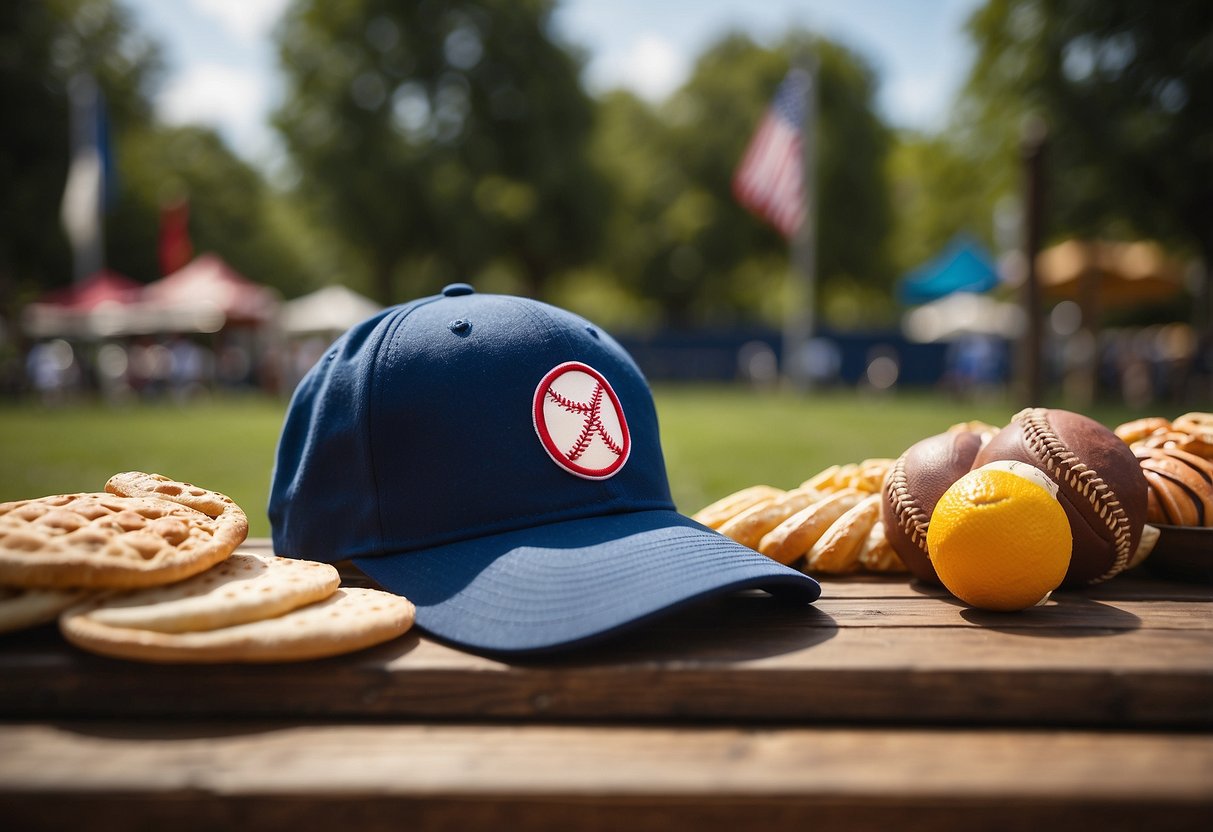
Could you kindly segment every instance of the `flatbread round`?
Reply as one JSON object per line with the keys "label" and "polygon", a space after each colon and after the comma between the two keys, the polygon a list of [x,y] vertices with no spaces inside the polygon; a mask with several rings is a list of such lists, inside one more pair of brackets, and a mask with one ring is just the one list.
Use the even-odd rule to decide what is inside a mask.
{"label": "flatbread round", "polygon": [[24,587],[61,588],[69,587],[130,588],[163,584],[187,578],[227,558],[246,537],[249,524],[243,511],[228,497],[159,476],[133,472],[112,478],[105,493],[64,494],[0,504],[0,584]]}
{"label": "flatbread round", "polygon": [[60,629],[65,637],[80,648],[112,657],[162,663],[281,662],[320,658],[358,650],[398,637],[412,627],[415,611],[411,601],[376,589],[340,588],[324,600],[290,611],[282,616],[199,632],[169,633],[105,625],[91,619],[90,614],[96,603],[87,601],[60,616]]}
{"label": "flatbread round", "polygon": [[97,603],[88,615],[91,620],[105,625],[173,633],[208,630],[279,616],[291,610],[327,598],[339,587],[340,575],[330,564],[243,552],[237,552],[222,562],[199,574],[176,583],[112,594]]}
{"label": "flatbread round", "polygon": [[79,590],[27,589],[0,587],[0,633],[10,632],[35,626],[52,621],[64,610],[81,600],[87,593]]}

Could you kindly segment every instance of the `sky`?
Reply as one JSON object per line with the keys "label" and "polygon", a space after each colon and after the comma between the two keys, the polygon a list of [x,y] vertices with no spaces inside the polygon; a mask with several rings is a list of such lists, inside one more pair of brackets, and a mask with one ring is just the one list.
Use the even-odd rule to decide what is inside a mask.
{"label": "sky", "polygon": [[[586,53],[585,82],[593,94],[622,86],[652,101],[660,101],[685,80],[697,55],[726,31],[740,29],[762,43],[775,42],[790,27],[803,27],[843,43],[868,61],[880,77],[877,106],[891,126],[933,132],[943,127],[956,91],[966,75],[973,56],[963,26],[981,0],[562,0],[553,19],[559,37]],[[271,30],[291,0],[126,0],[140,26],[163,45],[169,71],[155,104],[161,120],[171,124],[200,123],[216,128],[238,154],[253,162],[269,162],[279,151],[268,117],[282,93]]]}

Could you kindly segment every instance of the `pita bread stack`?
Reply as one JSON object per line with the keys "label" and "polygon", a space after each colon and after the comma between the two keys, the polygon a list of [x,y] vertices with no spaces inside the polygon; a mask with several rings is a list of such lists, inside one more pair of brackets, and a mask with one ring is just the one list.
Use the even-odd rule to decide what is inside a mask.
{"label": "pita bread stack", "polygon": [[340,576],[330,564],[235,551],[247,534],[247,518],[235,502],[222,494],[152,474],[129,472],[111,478],[104,493],[61,495],[0,504],[0,633],[59,619],[60,630],[69,641],[86,650],[121,658],[158,662],[264,662],[306,660],[353,651],[397,637],[412,627],[414,608],[405,598],[372,589],[339,588]]}
{"label": "pita bread stack", "polygon": [[86,596],[87,592],[80,590],[27,589],[4,586],[0,586],[0,633],[9,632],[39,625],[55,620],[60,613]]}

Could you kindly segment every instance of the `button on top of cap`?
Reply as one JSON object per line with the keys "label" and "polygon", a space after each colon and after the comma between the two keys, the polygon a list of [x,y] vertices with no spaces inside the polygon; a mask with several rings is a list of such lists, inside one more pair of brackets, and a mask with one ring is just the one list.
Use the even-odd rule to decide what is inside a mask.
{"label": "button on top of cap", "polygon": [[467,295],[474,293],[475,291],[474,287],[466,283],[452,283],[443,288],[442,295],[448,297],[453,297]]}

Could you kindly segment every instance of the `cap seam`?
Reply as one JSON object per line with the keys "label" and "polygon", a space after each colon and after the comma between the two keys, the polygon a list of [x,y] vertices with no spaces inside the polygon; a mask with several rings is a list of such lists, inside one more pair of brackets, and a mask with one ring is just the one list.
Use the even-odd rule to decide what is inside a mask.
{"label": "cap seam", "polygon": [[370,471],[371,482],[376,509],[375,511],[379,548],[383,548],[385,537],[384,531],[383,502],[380,496],[378,473],[372,439],[374,432],[370,423],[379,409],[380,386],[379,379],[380,355],[386,344],[391,342],[407,317],[419,308],[439,300],[443,296],[433,296],[401,307],[397,316],[389,325],[388,330],[375,346],[368,372],[370,376],[368,398],[363,428],[363,433],[366,455]]}

